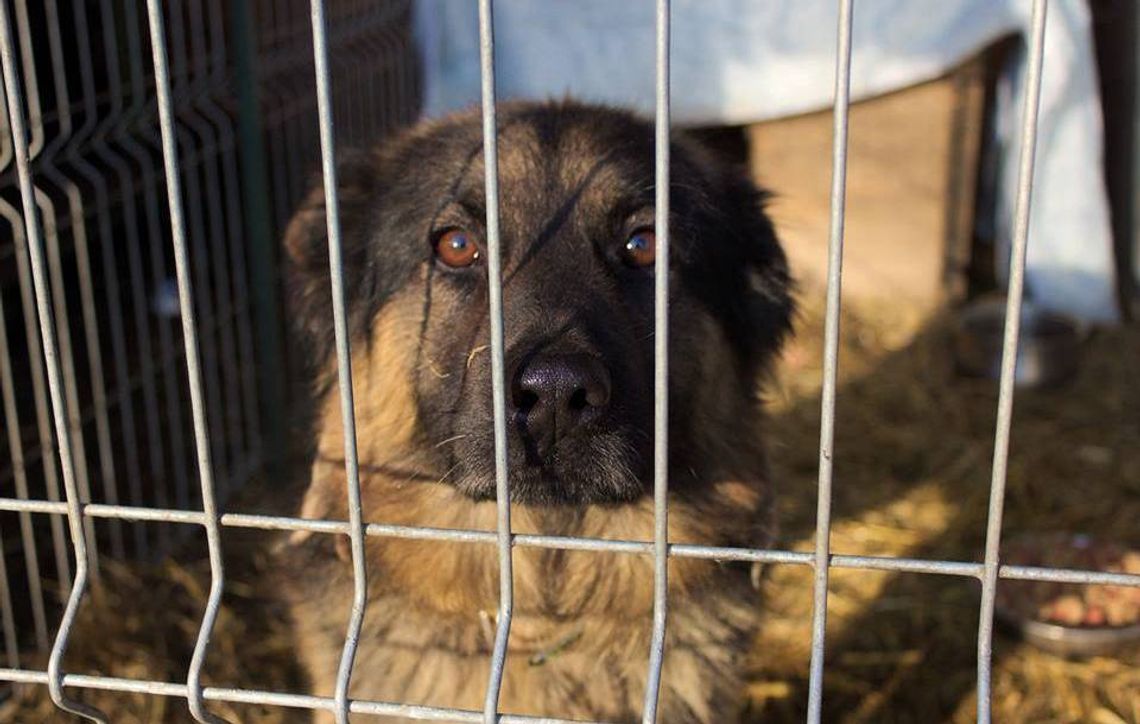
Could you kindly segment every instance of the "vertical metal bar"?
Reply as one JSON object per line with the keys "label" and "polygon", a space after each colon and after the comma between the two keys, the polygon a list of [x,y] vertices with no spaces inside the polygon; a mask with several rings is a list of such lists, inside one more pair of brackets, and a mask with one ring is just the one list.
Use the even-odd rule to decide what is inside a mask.
{"label": "vertical metal bar", "polygon": [[3,545],[3,535],[0,531],[0,620],[3,630],[5,642],[5,654],[8,666],[12,668],[19,668],[19,652],[17,635],[6,561],[6,555]]}
{"label": "vertical metal bar", "polygon": [[[15,208],[0,198],[0,214],[11,224],[16,250],[16,264],[28,357],[31,367],[32,390],[35,407],[36,425],[47,497],[54,502],[60,500],[60,487],[55,461],[55,444],[49,410],[48,393],[45,389],[45,362],[36,311],[34,285],[31,275],[24,216]],[[49,517],[60,599],[66,599],[71,586],[71,570],[62,518],[56,516]],[[15,153],[6,149],[5,155]]]}
{"label": "vertical metal bar", "polygon": [[221,724],[225,721],[208,712],[204,704],[200,679],[212,630],[219,608],[224,585],[224,573],[218,515],[214,497],[210,439],[206,415],[198,341],[198,332],[193,300],[181,196],[180,179],[162,10],[159,0],[148,0],[147,5],[170,215],[184,344],[193,418],[194,433],[211,572],[211,585],[207,603],[187,675],[187,697],[191,713],[199,721]]}
{"label": "vertical metal bar", "polygon": [[72,456],[60,365],[54,329],[42,240],[39,233],[29,157],[29,149],[24,120],[22,94],[16,72],[16,63],[7,4],[0,2],[0,62],[2,66],[6,108],[12,136],[26,235],[30,256],[39,322],[67,503],[69,528],[76,559],[75,577],[49,660],[48,669],[49,694],[56,705],[75,714],[103,723],[106,719],[97,709],[65,698],[63,690],[62,659],[89,576],[89,559]]}
{"label": "vertical metal bar", "polygon": [[[206,31],[207,9],[200,0],[191,0],[183,5],[189,18],[189,32],[177,31],[179,55],[187,69],[187,87],[193,100],[189,105],[186,121],[198,144],[198,165],[205,183],[204,215],[209,243],[202,243],[203,256],[211,262],[203,269],[213,291],[214,321],[212,332],[216,354],[215,366],[221,373],[219,389],[223,392],[218,416],[214,417],[218,449],[229,463],[228,467],[218,463],[219,479],[218,493],[224,503],[234,482],[244,479],[245,465],[241,421],[241,390],[236,353],[236,310],[229,283],[228,247],[239,242],[229,236],[234,227],[229,221],[237,207],[226,208],[223,201],[223,182],[228,184],[229,176],[225,170],[229,144],[225,125],[212,108],[210,93],[214,79],[210,45]],[[203,296],[209,296],[209,290],[203,290]]]}
{"label": "vertical metal bar", "polygon": [[245,270],[245,249],[234,247],[235,276],[238,280],[238,296],[244,296],[247,284],[257,340],[255,344],[250,333],[249,312],[244,316],[241,341],[256,357],[249,363],[257,372],[259,406],[255,405],[251,413],[255,445],[270,451],[261,458],[271,473],[282,463],[285,435],[283,402],[285,398],[285,377],[274,271],[277,267],[268,194],[269,184],[262,128],[262,117],[258,83],[257,52],[250,0],[231,1],[234,53],[234,71],[237,87],[238,152],[241,156],[242,186],[242,206],[246,244],[250,257],[249,278]]}
{"label": "vertical metal bar", "polygon": [[[144,402],[146,406],[148,439],[153,439],[154,475],[164,482],[156,487],[156,501],[160,506],[169,499],[169,486],[159,431],[169,428],[176,500],[187,500],[189,487],[183,408],[177,371],[171,320],[160,318],[157,322],[159,337],[160,370],[163,378],[163,400],[167,414],[167,425],[160,425],[157,420],[160,411],[154,398],[146,400],[147,381],[154,373],[149,359],[142,359],[144,382]],[[153,133],[151,102],[144,77],[144,56],[139,29],[138,2],[121,3],[109,0],[104,3],[104,33],[113,33],[117,21],[113,15],[116,7],[125,10],[124,21],[131,92],[131,104],[126,121],[147,131],[146,141],[162,144]],[[119,142],[141,168],[145,210],[146,238],[157,241],[164,238],[160,223],[159,193],[161,177],[157,175],[151,150],[137,142],[125,122]],[[140,268],[136,279],[136,267],[142,242],[133,221],[128,227],[128,234],[135,233],[134,245],[128,240],[128,263],[131,268],[132,286],[137,285],[142,302],[135,315],[140,324],[146,325],[148,303]],[[153,290],[159,290],[166,281],[166,269],[161,244],[153,243],[150,249],[149,259]],[[119,67],[121,50],[117,45],[108,45],[106,54],[108,67]],[[169,550],[171,534],[168,526],[158,526],[159,549],[165,552]],[[133,196],[126,196],[124,201],[134,208]],[[149,331],[142,336],[149,347]]]}
{"label": "vertical metal bar", "polygon": [[479,0],[480,57],[485,186],[488,259],[489,308],[491,340],[492,381],[500,597],[496,632],[484,705],[484,722],[493,724],[496,719],[513,611],[512,543],[506,431],[504,328],[502,304],[502,276],[499,204],[496,102],[494,64],[493,0]]}
{"label": "vertical metal bar", "polygon": [[986,724],[990,721],[992,632],[999,563],[999,553],[1009,448],[1024,279],[1037,134],[1037,124],[1044,57],[1044,39],[1048,0],[1033,0],[1021,134],[1018,186],[1015,209],[998,404],[997,410],[978,633],[977,654],[977,721]]}
{"label": "vertical metal bar", "polygon": [[[42,176],[65,190],[75,252],[81,304],[81,315],[87,354],[97,446],[105,502],[115,505],[119,502],[113,453],[111,445],[110,426],[101,349],[91,273],[83,193],[77,184],[56,166],[55,157],[63,148],[68,148],[68,156],[74,155],[72,105],[68,87],[57,3],[53,0],[45,0],[44,7],[59,125],[58,133],[45,148],[41,162]],[[52,273],[53,290],[58,292],[57,307],[61,330],[68,330],[66,297],[64,290],[58,236],[48,233],[49,269]],[[112,554],[121,560],[125,554],[121,520],[112,520],[109,525]],[[73,399],[75,421],[72,426],[82,429],[81,411],[76,390]],[[93,524],[88,529],[88,538],[94,540]],[[90,130],[90,120],[81,131]],[[80,446],[83,437],[75,437]]]}
{"label": "vertical metal bar", "polygon": [[[16,263],[26,344],[30,365],[31,386],[35,408],[36,426],[47,498],[54,503],[60,500],[60,487],[55,461],[55,444],[50,422],[44,376],[44,363],[38,325],[35,312],[34,293],[29,269],[23,218],[13,206],[0,199],[0,213],[10,224],[16,248]],[[48,516],[60,599],[66,599],[71,585],[71,570],[63,521],[60,516]]]}
{"label": "vertical metal bar", "polygon": [[[224,425],[221,374],[219,310],[212,299],[207,237],[216,238],[215,234],[207,229],[207,214],[203,198],[205,189],[216,189],[217,181],[207,157],[212,138],[205,137],[193,102],[196,90],[190,77],[185,22],[188,13],[183,12],[185,4],[179,0],[165,0],[171,14],[180,20],[171,25],[168,70],[172,70],[172,103],[177,99],[177,108],[171,107],[182,120],[172,126],[188,162],[180,165],[185,190],[183,213],[188,225],[188,241],[194,252],[187,255],[192,265],[192,283],[199,292],[195,297],[202,321],[199,340],[204,376],[208,418],[215,422],[210,430],[211,460],[220,480],[228,478],[229,458],[221,431]],[[188,490],[182,488],[177,502],[181,508],[189,505]]]}
{"label": "vertical metal bar", "polygon": [[250,302],[247,288],[240,180],[237,156],[238,152],[237,121],[220,109],[218,96],[229,86],[225,18],[220,0],[210,0],[208,6],[208,23],[210,30],[211,57],[210,76],[214,94],[207,106],[207,112],[218,128],[222,146],[223,184],[226,201],[228,272],[222,282],[231,289],[232,313],[230,317],[236,339],[240,379],[239,384],[242,403],[238,417],[244,424],[243,469],[240,482],[244,484],[261,457],[260,428],[257,411],[257,387],[250,321]]}
{"label": "vertical metal bar", "polygon": [[[54,202],[43,190],[33,186],[36,203],[43,208],[41,237],[46,239],[49,286],[54,306],[58,350],[71,439],[77,486],[82,502],[91,502],[90,487],[82,422],[82,414],[71,344],[71,328],[63,286],[59,255],[59,243]],[[27,85],[31,139],[29,150],[29,160],[56,150],[50,146],[45,147],[45,132],[36,62],[26,0],[15,3],[16,26]],[[98,576],[98,544],[94,534],[94,522],[86,517],[83,521],[86,531],[92,573]]]}
{"label": "vertical metal bar", "polygon": [[656,0],[656,107],[655,130],[655,228],[657,245],[655,262],[654,409],[654,596],[652,634],[642,720],[644,724],[653,724],[656,720],[663,664],[667,619],[668,565],[668,356],[669,241],[670,155],[670,0]]}
{"label": "vertical metal bar", "polygon": [[845,201],[853,0],[840,0],[837,36],[837,54],[834,92],[833,169],[831,194],[829,252],[825,322],[825,338],[823,368],[817,511],[814,570],[812,637],[809,682],[808,721],[814,724],[819,722],[821,717],[830,550],[830,530],[836,394],[837,381]]}
{"label": "vertical metal bar", "polygon": [[349,688],[367,597],[367,585],[364,543],[364,532],[360,489],[351,362],[351,349],[347,321],[338,201],[335,151],[324,0],[311,0],[311,18],[322,162],[337,362],[344,440],[354,591],[350,617],[335,686],[335,714],[338,724],[348,724]]}
{"label": "vertical metal bar", "polygon": [[[94,166],[81,151],[88,142],[97,157],[105,158],[108,151],[105,142],[107,132],[122,105],[116,82],[112,92],[111,109],[101,116],[97,108],[93,63],[85,3],[74,6],[74,28],[72,36],[76,45],[84,122],[67,151],[66,157],[88,184],[94,197],[101,250],[102,272],[107,314],[110,326],[111,346],[121,426],[122,449],[131,453],[124,455],[128,490],[133,505],[143,505],[142,484],[134,412],[126,347],[124,319],[114,247],[115,243],[106,181],[101,171]],[[132,526],[135,556],[145,556],[148,549],[144,526],[136,524]]]}
{"label": "vertical metal bar", "polygon": [[[0,322],[0,389],[16,494],[19,499],[26,500],[30,498],[13,381],[10,352],[5,324]],[[40,651],[47,651],[48,645],[45,606],[35,533],[30,513],[22,511],[18,516],[21,534],[21,545],[25,559],[29,602],[31,606],[36,642]],[[0,298],[0,321],[5,319],[2,298]]]}
{"label": "vertical metal bar", "polygon": [[257,78],[255,27],[249,0],[232,0],[231,6],[238,108],[239,144],[244,232],[250,260],[248,281],[246,276],[245,249],[234,247],[235,276],[239,281],[239,296],[244,296],[247,282],[257,338],[255,346],[249,331],[248,313],[244,317],[242,345],[249,347],[254,357],[250,360],[251,370],[255,369],[260,407],[255,404],[251,413],[255,425],[251,433],[260,451],[267,451],[262,457],[271,472],[278,470],[283,458],[285,436],[283,407],[285,388],[279,313],[275,295],[276,285],[274,271],[277,267],[273,240],[263,128]]}

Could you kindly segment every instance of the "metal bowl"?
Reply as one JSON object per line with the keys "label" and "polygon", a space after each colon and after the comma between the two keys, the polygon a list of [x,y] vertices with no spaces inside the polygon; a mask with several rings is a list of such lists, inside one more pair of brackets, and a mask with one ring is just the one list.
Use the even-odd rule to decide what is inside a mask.
{"label": "metal bowl", "polygon": [[[1046,387],[1058,384],[1070,378],[1078,368],[1081,345],[1088,331],[1078,320],[1061,314],[1042,310],[1027,300],[1022,306],[1020,331],[1015,372],[1015,384],[1020,387]],[[1000,377],[1006,301],[1005,296],[990,296],[969,304],[959,313],[954,334],[954,355],[959,372],[968,376],[996,379]]]}
{"label": "metal bowl", "polygon": [[[1123,648],[1140,643],[1140,621],[1114,625],[1067,624],[1039,619],[1029,612],[1046,601],[1061,595],[1078,595],[1083,598],[1088,584],[1052,584],[1047,582],[1001,581],[995,606],[995,621],[1004,629],[1040,649],[1065,657],[1087,657],[1112,654]],[[1102,570],[1123,560],[1128,551],[1126,547],[1109,544],[1086,534],[1056,533],[1019,535],[1003,543],[1003,559],[1008,563],[1038,566],[1055,566]],[[1032,595],[1019,597],[1013,586],[1048,586],[1043,601]]]}
{"label": "metal bowl", "polygon": [[1088,657],[1111,654],[1129,645],[1140,642],[1140,624],[1117,627],[1075,627],[1023,618],[1003,609],[997,609],[994,616],[1007,629],[1038,648],[1059,655],[1069,657]]}

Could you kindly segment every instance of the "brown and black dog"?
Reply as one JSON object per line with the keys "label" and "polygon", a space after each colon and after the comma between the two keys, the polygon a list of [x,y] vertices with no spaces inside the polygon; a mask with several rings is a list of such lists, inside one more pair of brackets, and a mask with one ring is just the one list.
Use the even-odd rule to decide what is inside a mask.
{"label": "brown and black dog", "polygon": [[[514,532],[631,540],[652,539],[654,136],[652,124],[619,110],[561,102],[502,105],[498,117],[510,483]],[[480,115],[467,113],[417,126],[371,153],[345,158],[338,169],[363,503],[366,520],[400,525],[494,530],[496,520],[485,232],[484,164]],[[681,135],[671,142],[669,537],[675,543],[764,546],[773,536],[758,387],[791,322],[792,306],[786,262],[758,191],[744,175]],[[639,554],[516,547],[514,554],[515,613],[501,698],[504,712],[628,722],[638,718],[644,696],[653,598],[653,559]],[[494,545],[372,537],[367,538],[368,605],[350,692],[352,697],[473,709],[483,704],[498,601],[498,564]],[[760,606],[746,568],[690,558],[670,560],[669,625],[661,691],[661,722],[730,722],[741,704],[740,669]],[[310,518],[346,519],[343,430],[336,386],[324,199],[319,189],[311,194],[286,231],[290,311],[315,364],[315,457],[301,515]],[[298,533],[285,554],[300,654],[317,694],[332,695],[353,589],[347,538]]]}

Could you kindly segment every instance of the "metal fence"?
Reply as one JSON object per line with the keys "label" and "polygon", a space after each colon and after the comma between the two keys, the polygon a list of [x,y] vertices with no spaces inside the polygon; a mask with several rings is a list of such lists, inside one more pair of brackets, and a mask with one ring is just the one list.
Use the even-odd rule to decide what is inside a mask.
{"label": "metal fence", "polygon": [[[377,123],[366,114],[355,115],[353,98],[338,98],[332,80],[357,71],[331,66],[330,45],[339,50],[322,0],[311,0],[313,65],[321,157],[328,214],[329,264],[331,269],[338,372],[345,434],[349,521],[219,513],[218,500],[239,470],[256,457],[256,405],[247,401],[238,420],[222,414],[210,391],[250,372],[245,290],[234,285],[229,300],[199,268],[191,248],[202,238],[201,150],[213,142],[226,150],[234,129],[213,117],[211,88],[207,80],[226,60],[210,54],[188,60],[181,25],[187,22],[191,36],[206,32],[186,4],[147,0],[147,18],[154,71],[154,90],[141,82],[137,40],[127,34],[131,92],[111,91],[117,114],[148,114],[156,101],[168,208],[161,216],[169,228],[159,229],[158,205],[146,197],[149,225],[134,231],[156,244],[171,239],[182,334],[183,354],[167,352],[174,335],[160,336],[161,379],[177,385],[172,362],[184,358],[200,494],[193,509],[129,493],[130,505],[119,504],[107,409],[130,375],[122,369],[123,319],[114,324],[115,307],[109,304],[117,387],[99,390],[101,329],[85,317],[101,478],[86,470],[85,428],[60,277],[53,202],[42,188],[58,186],[66,192],[69,176],[60,177],[51,160],[62,149],[45,146],[32,55],[27,50],[25,4],[18,2],[15,23],[6,3],[0,2],[0,42],[11,144],[6,133],[0,167],[15,163],[21,210],[0,206],[9,221],[21,221],[25,235],[15,241],[18,254],[28,254],[31,284],[22,276],[29,350],[46,369],[50,408],[41,385],[35,389],[46,498],[33,498],[14,463],[18,496],[0,499],[0,510],[18,513],[28,556],[29,595],[41,601],[36,615],[36,637],[46,644],[46,619],[35,573],[30,514],[45,514],[51,523],[58,569],[68,571],[69,558],[61,521],[67,519],[74,575],[61,578],[68,602],[52,644],[46,672],[17,669],[13,609],[7,575],[0,570],[0,600],[11,668],[0,669],[0,680],[46,685],[61,708],[101,722],[105,715],[68,697],[68,687],[185,697],[195,719],[215,723],[207,702],[220,700],[332,711],[344,723],[350,712],[480,722],[560,721],[498,714],[499,691],[512,615],[512,549],[518,546],[618,552],[655,558],[654,620],[643,721],[655,721],[667,623],[666,562],[670,556],[814,567],[813,612],[808,721],[819,722],[822,703],[828,575],[832,567],[974,577],[981,582],[980,622],[977,630],[978,721],[988,722],[992,625],[997,579],[1140,585],[1140,575],[1003,565],[998,556],[1014,387],[1047,0],[1034,0],[1020,168],[984,562],[831,555],[829,545],[853,0],[840,0],[835,81],[833,178],[820,445],[817,526],[814,552],[669,544],[666,473],[669,155],[669,0],[657,0],[654,541],[614,541],[511,533],[506,463],[502,291],[500,277],[492,0],[479,0],[498,532],[394,526],[362,519],[338,217],[333,114],[353,133],[353,123]],[[483,712],[350,699],[347,694],[365,605],[364,536],[400,537],[497,546],[500,564],[500,607]],[[226,579],[220,555],[227,527],[301,531],[350,536],[355,594],[334,697],[203,686],[199,677]],[[186,682],[155,681],[66,674],[61,667],[77,609],[97,563],[97,536],[92,536],[93,520],[109,519],[112,532],[125,521],[159,523],[158,529],[200,526],[208,538],[212,584]],[[83,131],[73,129],[66,102],[52,121],[64,136],[116,140],[115,153],[128,148],[119,120],[91,129],[92,111],[79,112]],[[290,81],[280,90],[294,99],[281,105],[273,121],[282,125],[287,150],[305,151],[290,139],[306,135],[301,111],[308,102]],[[273,2],[284,21],[264,37],[264,52],[286,41],[303,20]],[[145,402],[144,430],[156,433],[170,424],[171,441],[180,439],[177,413],[158,419],[159,403]],[[87,260],[77,221],[72,221],[84,310],[97,310],[90,283],[82,281]],[[17,419],[6,345],[0,352],[6,420]],[[299,177],[279,170],[306,159],[276,155],[272,183],[287,186]],[[287,188],[274,196],[278,221],[285,219],[297,189]],[[105,503],[89,502],[91,478],[107,484]],[[154,465],[163,443],[145,436],[156,452],[140,456]],[[123,404],[118,416],[125,437],[131,404]],[[235,448],[222,442],[232,431],[249,444]],[[191,501],[188,484],[177,489],[176,504]],[[141,259],[128,264],[132,283],[138,283]],[[82,159],[67,156],[70,170],[83,175]],[[237,325],[219,326],[218,315],[237,315]],[[54,467],[57,454],[64,497],[60,501]],[[81,81],[83,104],[92,102],[89,81]],[[96,194],[96,216],[112,202]],[[162,393],[169,405],[180,399],[169,386]],[[81,28],[76,31],[81,54],[88,52]],[[231,194],[222,164],[221,194]],[[189,118],[180,107],[191,88]],[[282,57],[279,64],[305,64],[296,57]],[[214,340],[237,329],[237,341]],[[363,13],[375,4],[347,3]],[[127,543],[112,535],[115,553]],[[128,466],[127,481],[142,475]]]}

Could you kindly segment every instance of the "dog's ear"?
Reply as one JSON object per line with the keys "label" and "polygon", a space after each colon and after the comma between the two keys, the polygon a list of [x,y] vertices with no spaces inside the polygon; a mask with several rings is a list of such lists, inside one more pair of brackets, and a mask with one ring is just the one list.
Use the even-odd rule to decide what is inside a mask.
{"label": "dog's ear", "polygon": [[726,181],[727,191],[725,198],[732,206],[744,275],[747,321],[754,339],[760,344],[758,351],[765,365],[791,331],[794,310],[793,285],[786,257],[773,224],[765,209],[770,194],[756,187],[751,180],[732,173]]}
{"label": "dog's ear", "polygon": [[[318,180],[290,221],[284,233],[286,306],[290,323],[314,363],[321,364],[331,356],[334,337],[327,225],[328,216],[323,185]],[[370,221],[379,205],[381,177],[373,154],[357,152],[341,156],[337,166],[337,190],[344,277],[351,330],[357,328],[368,298],[370,261],[369,247],[375,225]]]}
{"label": "dog's ear", "polygon": [[699,263],[706,267],[693,277],[706,287],[696,291],[716,306],[736,350],[741,351],[746,373],[751,374],[767,366],[790,331],[794,309],[793,286],[785,256],[765,207],[769,194],[756,186],[742,169],[715,160],[706,171],[713,188],[707,203],[713,208],[703,223],[708,225],[706,253],[698,255]]}

